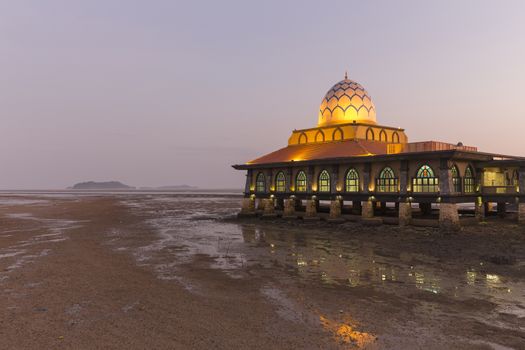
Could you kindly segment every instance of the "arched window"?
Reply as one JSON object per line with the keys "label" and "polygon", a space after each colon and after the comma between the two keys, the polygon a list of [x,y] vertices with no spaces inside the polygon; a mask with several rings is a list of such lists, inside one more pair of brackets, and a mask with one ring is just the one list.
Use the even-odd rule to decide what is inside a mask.
{"label": "arched window", "polygon": [[334,141],[341,140],[343,140],[343,131],[339,128],[337,128],[333,133],[332,138]]}
{"label": "arched window", "polygon": [[296,187],[295,185],[296,192],[306,192],[307,190],[307,179],[306,175],[304,171],[299,171],[296,177]]}
{"label": "arched window", "polygon": [[261,193],[267,192],[266,191],[266,181],[264,173],[259,172],[256,178],[256,192]]}
{"label": "arched window", "polygon": [[366,132],[366,140],[375,140],[375,138],[373,130],[370,128],[368,128]]}
{"label": "arched window", "polygon": [[516,169],[515,171],[514,169],[513,176],[512,180],[513,186],[518,187],[519,185],[519,173]]}
{"label": "arched window", "polygon": [[318,184],[319,182],[319,192],[330,192],[330,176],[327,170],[323,170],[320,174]]}
{"label": "arched window", "polygon": [[413,192],[426,193],[431,193],[439,191],[439,179],[435,175],[434,171],[431,167],[427,165],[422,165],[419,169],[416,176],[413,180],[412,186]]}
{"label": "arched window", "polygon": [[286,192],[286,179],[285,174],[281,171],[277,174],[276,179],[276,192]]}
{"label": "arched window", "polygon": [[461,178],[459,174],[459,171],[456,165],[453,165],[451,169],[452,180],[453,186],[453,192],[460,193],[462,192],[462,185]]}
{"label": "arched window", "polygon": [[308,139],[306,134],[305,133],[301,133],[301,135],[300,135],[298,143],[300,144],[304,144],[308,142]]}
{"label": "arched window", "polygon": [[467,193],[474,193],[475,191],[475,180],[473,171],[470,165],[466,168],[465,172],[464,181],[464,192]]}
{"label": "arched window", "polygon": [[392,135],[392,142],[395,143],[399,143],[399,134],[396,132],[395,131]]}
{"label": "arched window", "polygon": [[319,130],[316,135],[315,138],[315,142],[323,142],[325,141],[325,137],[324,133],[320,130]]}
{"label": "arched window", "polygon": [[379,138],[381,142],[387,142],[387,135],[385,131],[383,130],[382,129],[379,135]]}
{"label": "arched window", "polygon": [[376,190],[379,192],[398,192],[398,178],[396,178],[393,170],[389,167],[385,167],[380,173],[379,178],[376,179]]}
{"label": "arched window", "polygon": [[353,168],[348,170],[345,180],[345,188],[346,192],[359,192],[359,176],[358,172],[354,169]]}

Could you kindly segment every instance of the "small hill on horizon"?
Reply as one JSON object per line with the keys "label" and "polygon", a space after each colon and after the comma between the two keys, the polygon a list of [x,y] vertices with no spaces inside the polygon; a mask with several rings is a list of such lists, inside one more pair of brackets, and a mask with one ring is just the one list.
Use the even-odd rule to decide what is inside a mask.
{"label": "small hill on horizon", "polygon": [[124,184],[118,181],[111,181],[101,182],[90,181],[78,183],[67,189],[84,190],[106,190],[129,189],[134,189],[136,188]]}

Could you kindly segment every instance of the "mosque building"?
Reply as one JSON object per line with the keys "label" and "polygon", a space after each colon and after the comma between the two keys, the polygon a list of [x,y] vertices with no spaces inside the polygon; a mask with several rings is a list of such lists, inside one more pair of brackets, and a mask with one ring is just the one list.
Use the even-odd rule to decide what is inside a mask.
{"label": "mosque building", "polygon": [[302,218],[306,220],[316,220],[322,217],[332,221],[354,220],[395,223],[407,225],[423,218],[436,218],[440,226],[459,226],[461,222],[483,220],[489,215],[506,216],[515,207],[518,222],[525,223],[525,158],[479,152],[476,147],[432,141],[410,143],[404,129],[377,124],[375,104],[362,85],[348,78],[345,73],[345,78],[329,89],[320,104],[317,127],[293,131],[286,147],[233,167],[247,172],[241,215],[261,215],[265,217]]}

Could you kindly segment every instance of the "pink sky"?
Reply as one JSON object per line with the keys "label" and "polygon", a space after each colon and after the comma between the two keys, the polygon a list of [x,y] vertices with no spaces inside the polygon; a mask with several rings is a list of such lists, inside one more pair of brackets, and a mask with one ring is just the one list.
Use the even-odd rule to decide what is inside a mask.
{"label": "pink sky", "polygon": [[316,126],[319,105],[326,91],[348,71],[350,77],[365,86],[377,107],[377,119],[380,124],[404,127],[411,141],[436,140],[479,146],[480,150],[525,156],[525,109],[522,104],[525,84],[525,3],[521,1],[490,2],[486,1],[335,1],[270,1],[258,2],[236,1],[181,2],[175,1],[33,1],[0,1],[0,124],[0,188],[62,188],[83,180],[119,180],[136,187],[184,184],[206,187],[243,187],[244,175],[229,167],[286,145],[291,129]]}

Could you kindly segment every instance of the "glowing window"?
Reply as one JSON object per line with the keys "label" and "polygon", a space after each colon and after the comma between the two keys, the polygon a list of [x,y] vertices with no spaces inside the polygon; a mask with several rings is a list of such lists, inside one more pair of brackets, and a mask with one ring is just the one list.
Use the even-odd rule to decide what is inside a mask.
{"label": "glowing window", "polygon": [[513,186],[518,187],[519,185],[519,173],[516,169],[513,173],[513,177],[512,180]]}
{"label": "glowing window", "polygon": [[306,192],[307,188],[307,179],[306,175],[304,171],[301,171],[297,174],[296,179],[296,191],[299,192]]}
{"label": "glowing window", "polygon": [[475,191],[475,180],[472,169],[469,165],[465,171],[464,184],[464,192],[467,193],[474,193]]}
{"label": "glowing window", "polygon": [[330,176],[327,170],[324,170],[320,173],[319,178],[319,192],[330,192]]}
{"label": "glowing window", "polygon": [[276,177],[276,191],[279,192],[285,192],[286,190],[286,180],[285,175],[282,171],[278,173]]}
{"label": "glowing window", "polygon": [[265,177],[263,173],[258,173],[257,177],[256,178],[256,192],[261,193],[267,192],[266,191],[266,184]]}
{"label": "glowing window", "polygon": [[459,174],[459,171],[456,165],[454,165],[453,167],[452,165],[451,171],[453,187],[453,192],[460,193],[462,192],[462,183],[461,178]]}
{"label": "glowing window", "polygon": [[415,178],[413,178],[412,183],[413,192],[426,193],[433,193],[439,191],[439,179],[435,175],[433,169],[427,165],[422,165],[419,169]]}
{"label": "glowing window", "polygon": [[398,192],[398,178],[396,178],[393,170],[389,167],[385,167],[380,173],[380,177],[376,179],[376,190],[379,192]]}
{"label": "glowing window", "polygon": [[346,192],[359,192],[359,177],[358,172],[354,169],[350,169],[347,173],[345,181],[345,188]]}

